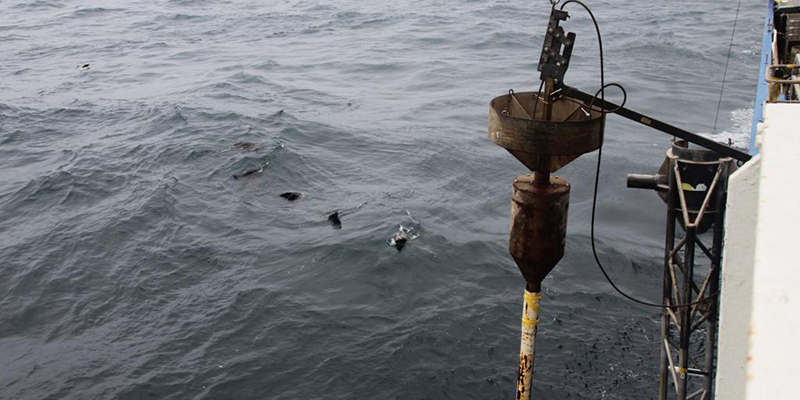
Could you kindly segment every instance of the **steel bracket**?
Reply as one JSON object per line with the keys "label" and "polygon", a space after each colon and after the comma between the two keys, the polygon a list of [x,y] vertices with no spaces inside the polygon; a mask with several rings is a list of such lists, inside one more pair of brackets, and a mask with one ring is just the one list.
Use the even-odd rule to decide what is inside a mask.
{"label": "steel bracket", "polygon": [[563,28],[559,26],[560,21],[564,21],[569,18],[569,14],[565,11],[560,10],[553,8],[549,19],[543,47],[537,70],[541,72],[540,80],[544,81],[548,78],[554,79],[555,86],[560,87],[568,67],[576,35],[572,32],[565,34]]}

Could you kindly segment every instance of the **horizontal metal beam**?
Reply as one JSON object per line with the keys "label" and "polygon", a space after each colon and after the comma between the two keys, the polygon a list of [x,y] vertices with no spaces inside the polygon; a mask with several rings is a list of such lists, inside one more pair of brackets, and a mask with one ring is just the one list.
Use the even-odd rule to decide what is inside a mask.
{"label": "horizontal metal beam", "polygon": [[563,86],[562,91],[564,95],[578,99],[588,104],[594,100],[594,105],[606,110],[611,111],[619,115],[657,130],[688,141],[689,142],[716,152],[724,156],[745,162],[751,159],[751,155],[743,151],[737,149],[663,122],[626,108],[617,105],[599,98],[594,99],[594,95],[579,90],[568,86]]}

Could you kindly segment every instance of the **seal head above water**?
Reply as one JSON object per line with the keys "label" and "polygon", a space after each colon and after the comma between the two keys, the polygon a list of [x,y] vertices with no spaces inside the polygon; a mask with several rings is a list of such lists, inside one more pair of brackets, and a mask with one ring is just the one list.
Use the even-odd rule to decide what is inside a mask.
{"label": "seal head above water", "polygon": [[408,242],[412,240],[415,237],[412,237],[412,232],[415,228],[407,228],[401,225],[400,226],[398,232],[391,238],[389,239],[388,244],[391,246],[396,248],[398,252],[402,250]]}
{"label": "seal head above water", "polygon": [[335,228],[340,229],[341,229],[342,225],[341,221],[339,217],[339,213],[338,210],[332,213],[328,216],[328,220]]}
{"label": "seal head above water", "polygon": [[302,197],[302,193],[298,192],[285,192],[279,195],[281,197],[289,201],[295,201],[301,198]]}

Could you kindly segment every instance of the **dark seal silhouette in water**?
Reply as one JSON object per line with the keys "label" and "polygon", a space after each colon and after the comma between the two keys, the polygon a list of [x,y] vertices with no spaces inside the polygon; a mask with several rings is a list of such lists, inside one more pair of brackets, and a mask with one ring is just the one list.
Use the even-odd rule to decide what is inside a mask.
{"label": "dark seal silhouette in water", "polygon": [[260,174],[268,164],[269,163],[266,163],[260,166],[260,167],[248,170],[241,174],[234,174],[233,177],[234,180],[237,180],[241,178],[252,176],[258,174]]}
{"label": "dark seal silhouette in water", "polygon": [[400,233],[395,234],[393,238],[389,241],[394,243],[394,247],[398,250],[396,251],[400,251],[402,250],[409,239],[407,235],[403,232],[398,232]]}
{"label": "dark seal silhouette in water", "polygon": [[302,193],[298,192],[285,192],[279,195],[281,197],[289,201],[295,201],[301,198],[302,197]]}
{"label": "dark seal silhouette in water", "polygon": [[238,152],[250,152],[257,151],[263,149],[264,145],[260,143],[248,142],[237,142],[226,149],[222,152],[240,151]]}
{"label": "dark seal silhouette in water", "polygon": [[328,221],[336,228],[340,229],[342,226],[341,217],[347,215],[354,212],[358,210],[367,203],[363,202],[357,206],[348,208],[344,210],[338,209],[334,211],[328,215]]}
{"label": "dark seal silhouette in water", "polygon": [[337,211],[332,212],[328,217],[328,221],[336,228],[340,229],[342,226],[341,219],[340,221],[338,209]]}
{"label": "dark seal silhouette in water", "polygon": [[417,237],[419,235],[415,235],[411,232],[414,232],[415,227],[407,228],[401,225],[400,224],[399,230],[388,241],[389,245],[396,248],[398,252],[402,250],[408,242]]}

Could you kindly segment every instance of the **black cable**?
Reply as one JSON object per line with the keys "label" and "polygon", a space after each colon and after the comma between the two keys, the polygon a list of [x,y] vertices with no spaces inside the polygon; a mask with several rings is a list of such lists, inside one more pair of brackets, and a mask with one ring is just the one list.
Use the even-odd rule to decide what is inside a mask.
{"label": "black cable", "polygon": [[[608,282],[619,294],[632,301],[647,306],[661,308],[675,308],[690,307],[707,301],[719,293],[718,291],[710,295],[705,299],[686,304],[671,305],[671,306],[640,300],[629,295],[621,290],[613,281],[603,266],[599,259],[596,248],[595,239],[595,223],[597,198],[599,183],[599,177],[602,157],[603,139],[598,149],[598,154],[594,186],[592,204],[592,208],[590,230],[590,236],[592,252],[597,265]],[[601,99],[604,100],[604,92],[606,87],[615,86],[622,90],[624,97],[623,106],[627,98],[627,94],[621,85],[614,83],[606,85],[604,81],[604,62],[602,42],[602,37],[599,30],[599,26],[591,10],[585,4],[578,0],[568,0],[561,5],[562,11],[567,4],[576,3],[580,5],[587,11],[591,18],[596,30],[599,48],[601,87],[595,95],[590,105],[590,113],[595,99],[599,93]],[[604,118],[602,121],[604,132]],[[609,111],[604,111],[604,113],[609,113]]]}
{"label": "black cable", "polygon": [[541,94],[543,85],[544,85],[544,81],[542,81],[536,94],[536,98],[534,102],[533,113],[532,119],[536,120],[536,111]]}
{"label": "black cable", "polygon": [[621,91],[623,95],[623,100],[621,104],[615,108],[609,111],[601,108],[600,112],[604,114],[615,113],[624,107],[627,101],[627,93],[623,86],[617,83],[611,83],[604,85],[596,92],[591,101],[589,105],[590,110],[593,108],[595,100],[597,99],[598,95],[601,95],[607,87],[618,87]]}
{"label": "black cable", "polygon": [[712,132],[716,133],[718,118],[721,106],[722,97],[723,97],[725,83],[731,54],[732,47],[736,29],[741,2],[741,0],[739,0],[736,11],[735,16],[727,57],[721,87],[718,103],[717,111],[716,112],[713,130]]}

